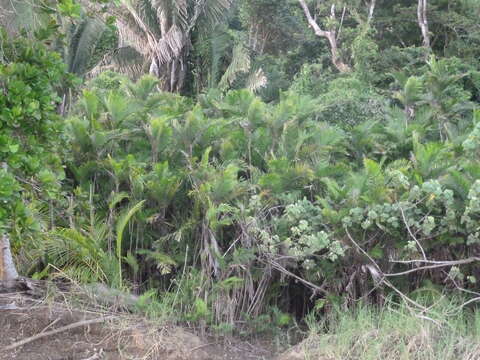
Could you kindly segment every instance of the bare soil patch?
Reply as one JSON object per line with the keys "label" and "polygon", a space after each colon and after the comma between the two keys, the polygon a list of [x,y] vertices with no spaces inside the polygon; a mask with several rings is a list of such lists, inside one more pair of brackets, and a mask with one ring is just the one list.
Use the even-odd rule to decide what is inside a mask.
{"label": "bare soil patch", "polygon": [[[136,359],[188,360],[265,360],[274,358],[274,354],[264,344],[232,340],[205,340],[182,328],[155,323],[134,315],[93,310],[76,309],[66,300],[62,302],[35,299],[20,293],[0,293],[0,360],[44,360],[103,360]],[[29,341],[23,345],[14,346],[22,341]]]}

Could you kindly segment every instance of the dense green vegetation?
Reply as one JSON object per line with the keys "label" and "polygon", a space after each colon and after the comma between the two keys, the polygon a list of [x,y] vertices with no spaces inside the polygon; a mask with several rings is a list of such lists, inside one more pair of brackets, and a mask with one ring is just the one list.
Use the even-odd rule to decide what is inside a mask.
{"label": "dense green vegetation", "polygon": [[20,19],[28,13],[37,21],[4,23],[0,41],[0,229],[3,239],[10,239],[19,273],[36,278],[61,278],[80,283],[98,282],[140,293],[148,311],[166,304],[179,320],[212,325],[229,331],[245,320],[257,323],[257,330],[268,318],[281,327],[308,314],[318,316],[361,301],[381,305],[390,297],[425,315],[428,306],[442,296],[458,295],[460,308],[473,306],[478,299],[480,224],[480,76],[480,5],[474,0],[430,0],[425,19],[414,0],[305,2],[284,0],[146,1],[95,1],[51,0],[9,9],[9,1],[0,4]]}

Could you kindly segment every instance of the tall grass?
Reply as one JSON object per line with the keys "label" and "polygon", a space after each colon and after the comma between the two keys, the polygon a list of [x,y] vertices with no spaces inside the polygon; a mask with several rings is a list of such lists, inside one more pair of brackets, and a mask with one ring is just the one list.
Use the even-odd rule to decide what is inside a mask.
{"label": "tall grass", "polygon": [[353,310],[345,312],[338,311],[326,320],[318,322],[310,318],[308,322],[312,334],[307,340],[298,345],[296,350],[300,352],[305,359],[340,360],[376,360],[380,359],[417,360],[455,360],[480,359],[480,313],[472,310],[460,310],[456,301],[440,302],[427,314],[418,314],[405,307],[390,304],[381,308],[360,306]]}

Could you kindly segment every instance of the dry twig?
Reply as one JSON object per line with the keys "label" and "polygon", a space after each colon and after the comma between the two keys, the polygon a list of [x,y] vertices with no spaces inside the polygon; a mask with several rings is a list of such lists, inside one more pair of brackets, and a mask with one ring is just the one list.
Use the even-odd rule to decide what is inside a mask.
{"label": "dry twig", "polygon": [[11,344],[3,348],[3,351],[9,351],[37,340],[46,337],[60,333],[66,331],[73,329],[107,321],[113,319],[113,316],[108,316],[106,317],[98,318],[96,319],[84,320],[70,324],[70,325],[65,326],[49,331],[40,333]]}

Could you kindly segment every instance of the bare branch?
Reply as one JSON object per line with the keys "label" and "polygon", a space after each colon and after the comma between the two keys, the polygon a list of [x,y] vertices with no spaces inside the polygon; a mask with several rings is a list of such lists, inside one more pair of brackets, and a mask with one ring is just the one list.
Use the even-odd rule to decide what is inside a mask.
{"label": "bare branch", "polygon": [[[370,261],[375,268],[376,272],[377,272],[383,277],[391,277],[400,276],[408,274],[419,271],[438,268],[446,267],[450,266],[463,265],[475,262],[480,261],[480,258],[476,257],[453,261],[433,262],[433,265],[429,265],[408,270],[403,272],[393,273],[384,273],[379,266],[371,256],[362,248],[357,244],[347,229],[345,229],[346,233],[350,240],[360,252],[366,256]],[[421,262],[430,263],[430,261],[425,259],[426,260],[417,260],[406,262],[395,261],[398,263],[408,263]],[[378,274],[375,274],[374,278],[378,278]]]}
{"label": "bare branch", "polygon": [[424,260],[427,260],[425,252],[423,248],[418,240],[412,232],[409,225],[408,225],[404,212],[403,208],[400,205],[400,209],[402,216],[403,220],[409,234],[416,243],[420,250],[422,254]]}
{"label": "bare branch", "polygon": [[[351,68],[341,60],[338,53],[338,49],[337,38],[335,29],[327,30],[321,29],[317,22],[313,17],[305,1],[306,0],[298,0],[300,5],[304,12],[310,27],[312,27],[314,31],[317,36],[326,38],[329,42],[331,53],[331,58],[332,62],[338,70],[342,73],[350,72]],[[331,11],[330,18],[335,20],[335,5],[331,5]]]}
{"label": "bare branch", "polygon": [[[450,261],[446,260],[446,261],[425,260],[420,259],[417,259],[413,260],[393,260],[389,262],[396,263],[408,264],[417,263],[438,264],[443,264],[452,266],[459,265],[457,261]],[[467,259],[467,260],[474,259],[474,261],[480,261],[480,258],[476,257],[475,257]],[[468,261],[467,263],[474,262],[472,261]]]}
{"label": "bare branch", "polygon": [[21,340],[3,348],[3,351],[9,351],[39,339],[57,334],[66,331],[80,327],[84,327],[92,324],[101,323],[110,320],[114,318],[113,316],[104,317],[93,319],[80,321],[60,328],[45,332],[42,332],[38,334],[25,339]]}
{"label": "bare branch", "polygon": [[379,266],[375,261],[366,251],[361,248],[353,238],[346,227],[345,230],[347,235],[350,240],[360,252],[364,254],[370,261],[372,265],[367,265],[366,267],[369,271],[373,279],[376,284],[382,283],[397,293],[407,304],[409,303],[417,307],[423,311],[426,311],[427,309],[413,300],[403,293],[387,280],[385,279],[385,275]]}
{"label": "bare branch", "polygon": [[346,233],[348,237],[350,240],[361,253],[366,256],[375,267],[377,271],[381,274],[383,274],[383,272],[373,258],[354,240],[347,228],[345,228]]}
{"label": "bare branch", "polygon": [[336,38],[338,40],[340,36],[344,21],[346,11],[346,7],[344,6],[343,8],[342,15],[340,23],[338,32]]}
{"label": "bare branch", "polygon": [[396,273],[384,274],[385,277],[392,277],[405,275],[419,271],[439,268],[459,265],[463,265],[475,262],[480,261],[480,259],[475,257],[474,258],[462,259],[463,260],[453,261],[449,261],[441,263],[441,262],[436,264],[420,267],[401,272]]}
{"label": "bare branch", "polygon": [[292,277],[296,279],[302,283],[316,292],[326,293],[325,289],[314,284],[300,277],[289,271],[282,266],[277,262],[272,260],[267,260],[267,263],[271,265],[273,268],[290,277]]}
{"label": "bare branch", "polygon": [[461,305],[460,304],[460,308],[462,308],[466,306],[471,303],[475,302],[480,301],[480,297],[477,297],[473,298],[465,302]]}
{"label": "bare branch", "polygon": [[310,27],[312,27],[316,35],[321,37],[325,37],[327,36],[327,32],[321,29],[317,23],[312,16],[308,7],[305,1],[303,0],[299,0],[300,5],[302,8],[304,12]]}

